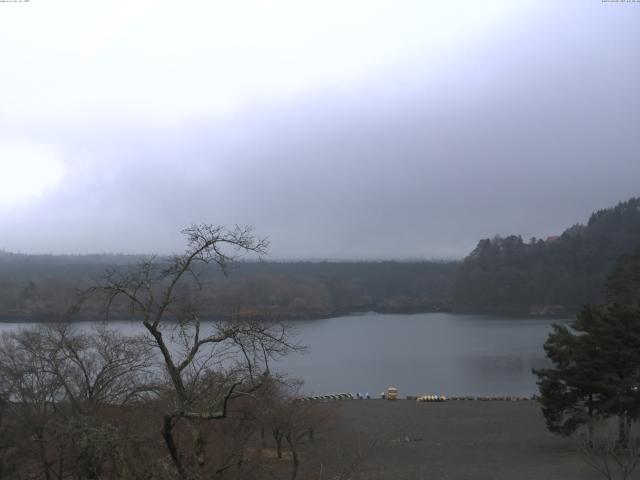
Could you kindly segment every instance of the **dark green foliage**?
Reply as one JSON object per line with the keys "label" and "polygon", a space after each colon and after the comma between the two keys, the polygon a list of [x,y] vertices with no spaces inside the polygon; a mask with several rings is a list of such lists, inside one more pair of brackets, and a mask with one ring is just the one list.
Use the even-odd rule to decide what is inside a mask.
{"label": "dark green foliage", "polygon": [[[598,211],[591,216],[586,226],[575,225],[566,230],[561,236],[540,240],[532,239],[527,243],[519,236],[498,237],[482,240],[464,261],[455,282],[453,293],[454,304],[463,310],[526,311],[539,314],[576,312],[585,303],[600,303],[604,300],[605,282],[606,276],[616,260],[622,255],[630,253],[640,242],[640,198],[633,198],[612,208]],[[631,275],[624,265],[627,260],[621,259],[619,268],[624,279],[622,283],[628,283]],[[636,286],[640,284],[637,274],[634,280]],[[621,286],[616,286],[616,291],[622,292]]]}
{"label": "dark green foliage", "polygon": [[585,306],[570,327],[555,325],[544,346],[547,355],[554,367],[533,371],[537,376],[543,413],[549,430],[556,433],[570,435],[583,424],[592,427],[595,419],[616,416],[619,420],[619,443],[624,445],[628,441],[629,423],[640,420],[640,308],[637,304],[637,284],[626,282],[640,274],[640,255],[624,256],[618,261],[607,281],[607,298],[616,300],[620,302],[596,306]]}
{"label": "dark green foliage", "polygon": [[[594,346],[585,336],[576,334],[563,325],[554,325],[553,330],[545,343],[544,347],[547,357],[553,362],[553,368],[533,370],[538,377],[538,384],[540,391],[540,401],[547,426],[550,431],[564,435],[568,435],[574,432],[577,428],[593,419],[597,412],[597,403],[600,398],[599,370],[594,363],[595,357]],[[589,316],[593,313],[591,307],[586,307],[580,316]]]}
{"label": "dark green foliage", "polygon": [[608,303],[615,304],[640,306],[640,245],[631,254],[623,255],[617,260],[607,281],[607,293],[606,298]]}

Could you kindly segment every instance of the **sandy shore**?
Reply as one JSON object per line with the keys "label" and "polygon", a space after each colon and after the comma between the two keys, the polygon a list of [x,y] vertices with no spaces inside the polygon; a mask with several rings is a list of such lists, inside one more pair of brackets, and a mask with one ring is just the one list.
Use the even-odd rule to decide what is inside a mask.
{"label": "sandy shore", "polygon": [[369,452],[358,473],[349,477],[356,479],[429,479],[522,480],[529,479],[552,480],[593,480],[602,478],[586,465],[571,440],[561,438],[551,434],[546,430],[539,406],[535,401],[520,402],[498,401],[452,401],[444,403],[419,403],[412,401],[355,400],[338,402],[335,419],[318,432],[314,441],[304,445],[306,471],[303,478],[330,478],[317,475],[321,468],[316,462],[321,454],[325,461],[349,463],[349,453],[356,446],[365,451],[371,439],[378,439],[379,445]]}

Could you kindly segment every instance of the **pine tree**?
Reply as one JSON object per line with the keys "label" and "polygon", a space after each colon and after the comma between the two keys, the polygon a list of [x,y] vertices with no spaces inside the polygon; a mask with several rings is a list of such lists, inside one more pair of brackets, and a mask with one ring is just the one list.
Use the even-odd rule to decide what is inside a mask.
{"label": "pine tree", "polygon": [[614,266],[607,280],[606,302],[610,304],[615,304],[640,307],[640,244],[632,253],[619,257]]}
{"label": "pine tree", "polygon": [[[546,354],[553,364],[553,368],[533,370],[538,377],[538,384],[540,391],[540,401],[547,426],[550,431],[563,435],[570,435],[586,423],[591,434],[594,421],[600,412],[601,386],[599,379],[600,373],[598,364],[595,360],[595,346],[584,337],[575,333],[565,326],[556,324],[544,345]],[[592,315],[592,307],[586,307],[580,316]]]}
{"label": "pine tree", "polygon": [[544,346],[546,354],[553,364],[551,368],[534,370],[540,391],[540,401],[548,429],[555,433],[570,435],[583,425],[588,425],[591,439],[594,421],[599,418],[617,417],[619,422],[618,442],[623,446],[627,443],[631,423],[640,419],[640,305],[636,302],[640,295],[637,290],[640,284],[633,280],[640,278],[640,248],[632,255],[621,257],[609,277],[607,297],[612,302],[605,305],[584,307],[570,327],[555,325]]}

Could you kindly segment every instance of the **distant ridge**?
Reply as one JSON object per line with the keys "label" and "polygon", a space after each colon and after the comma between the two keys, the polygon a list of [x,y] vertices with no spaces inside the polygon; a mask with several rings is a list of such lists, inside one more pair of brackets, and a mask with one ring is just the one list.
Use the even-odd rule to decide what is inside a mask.
{"label": "distant ridge", "polygon": [[515,311],[541,315],[573,313],[583,304],[597,302],[603,299],[606,276],[617,258],[632,251],[640,242],[640,198],[632,198],[613,207],[596,211],[590,217],[586,225],[578,224],[569,227],[559,237],[550,237],[545,240],[533,239],[526,242],[519,236],[496,237],[481,240],[473,251],[465,258],[456,277],[453,292],[453,302],[457,309],[473,311]]}
{"label": "distant ridge", "polygon": [[[525,241],[517,235],[480,240],[474,250],[462,261],[304,261],[240,262],[234,266],[228,279],[213,268],[206,275],[202,298],[204,313],[211,317],[225,317],[240,311],[249,314],[291,319],[318,318],[365,311],[392,313],[457,311],[547,316],[570,316],[583,304],[602,301],[607,273],[617,258],[632,251],[640,242],[640,198],[632,198],[615,206],[594,212],[585,224],[574,224],[558,236]],[[88,286],[93,278],[109,267],[123,267],[141,260],[143,255],[105,254],[81,255],[25,255],[0,250],[0,318],[7,320],[49,318],[61,315],[73,300],[76,289]],[[88,319],[102,316],[101,304],[88,301],[81,316]],[[124,309],[119,316],[124,319],[127,315]]]}

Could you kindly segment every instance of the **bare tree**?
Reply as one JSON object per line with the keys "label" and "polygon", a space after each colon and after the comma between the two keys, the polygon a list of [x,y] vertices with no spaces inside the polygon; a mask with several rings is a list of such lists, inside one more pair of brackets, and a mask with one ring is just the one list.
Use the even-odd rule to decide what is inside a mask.
{"label": "bare tree", "polygon": [[620,443],[619,436],[605,425],[600,425],[598,431],[592,431],[590,435],[580,434],[577,437],[578,449],[586,463],[609,480],[626,480],[630,479],[640,463],[640,436],[633,432],[629,431],[626,443]]}
{"label": "bare tree", "polygon": [[[203,431],[205,422],[228,418],[230,414],[230,403],[236,399],[252,394],[269,373],[269,360],[299,348],[290,342],[286,327],[275,323],[264,323],[238,317],[221,321],[202,322],[197,295],[202,288],[203,267],[214,265],[227,274],[231,265],[239,255],[249,253],[261,256],[266,252],[267,240],[255,238],[250,227],[229,229],[204,224],[191,226],[183,231],[187,239],[187,250],[182,254],[166,259],[150,258],[125,271],[109,270],[89,292],[105,294],[107,315],[117,302],[125,301],[131,314],[139,319],[159,351],[167,378],[165,396],[167,406],[162,425],[162,436],[171,459],[180,477],[184,479],[198,479],[203,477],[207,463],[207,436]],[[182,441],[179,430],[188,431],[192,442]],[[215,476],[217,469],[213,468],[209,474]]]}
{"label": "bare tree", "polygon": [[46,480],[52,479],[52,462],[47,447],[51,438],[51,426],[55,419],[56,414],[54,406],[64,399],[64,391],[59,377],[48,368],[47,360],[43,355],[45,338],[35,330],[27,330],[3,335],[0,344],[0,381],[14,407],[13,411],[16,422],[22,431],[30,435],[37,448],[35,453],[43,475]]}
{"label": "bare tree", "polygon": [[271,378],[265,381],[258,398],[259,402],[255,410],[259,421],[262,439],[262,447],[266,448],[266,442],[264,436],[265,431],[270,432],[275,444],[276,455],[278,459],[283,459],[283,445],[287,445],[291,455],[292,466],[291,479],[296,480],[300,464],[300,458],[299,447],[303,441],[313,441],[313,431],[335,417],[335,406],[301,401],[300,390],[303,382],[297,381],[291,381],[284,378]]}
{"label": "bare tree", "polygon": [[9,394],[4,384],[0,382],[0,478],[7,478],[15,469],[15,441],[12,437],[8,423],[10,400]]}
{"label": "bare tree", "polygon": [[[0,341],[0,385],[4,391],[13,423],[14,443],[19,441],[22,432],[28,432],[30,438],[24,438],[19,450],[23,457],[21,471],[33,477],[54,478],[61,479],[72,473],[83,478],[93,478],[108,461],[112,470],[119,467],[112,456],[121,440],[114,426],[99,416],[108,409],[128,404],[148,390],[149,369],[153,359],[150,348],[134,337],[127,337],[105,327],[99,327],[92,331],[83,331],[69,324],[42,324],[28,330],[5,333]],[[36,444],[35,451],[28,446]]]}
{"label": "bare tree", "polygon": [[82,413],[101,405],[123,405],[140,398],[154,391],[155,384],[154,373],[154,355],[147,341],[139,336],[127,336],[104,325],[98,325],[88,331],[80,331],[75,325],[66,323],[43,324],[35,330],[43,338],[40,345],[43,361],[48,373],[55,375],[63,388],[68,402],[74,413]]}

